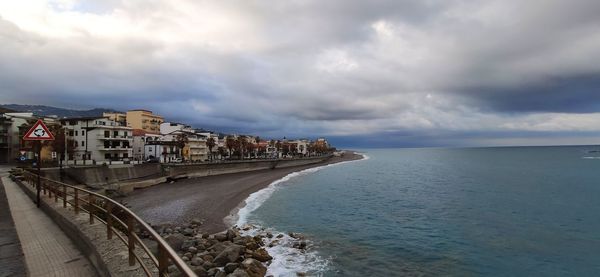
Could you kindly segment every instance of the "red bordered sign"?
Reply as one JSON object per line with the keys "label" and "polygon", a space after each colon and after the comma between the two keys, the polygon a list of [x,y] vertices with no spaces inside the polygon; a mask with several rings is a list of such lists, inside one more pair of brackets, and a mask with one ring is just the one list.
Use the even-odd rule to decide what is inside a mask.
{"label": "red bordered sign", "polygon": [[54,135],[53,135],[42,121],[43,120],[38,120],[33,126],[25,135],[22,140],[55,140]]}

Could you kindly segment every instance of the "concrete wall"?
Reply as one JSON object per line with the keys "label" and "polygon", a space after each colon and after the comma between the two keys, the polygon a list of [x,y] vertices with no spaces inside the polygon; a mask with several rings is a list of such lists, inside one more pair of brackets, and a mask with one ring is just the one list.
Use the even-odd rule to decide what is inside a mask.
{"label": "concrete wall", "polygon": [[277,160],[266,160],[244,161],[236,161],[220,163],[207,164],[179,165],[170,165],[165,170],[169,177],[175,178],[186,177],[190,178],[225,174],[259,170],[300,166],[322,162],[330,158],[330,156],[324,157],[316,157],[288,160],[283,159]]}
{"label": "concrete wall", "polygon": [[107,166],[81,167],[77,168],[66,168],[65,173],[71,178],[81,183],[84,183],[90,186],[98,186],[148,178],[159,177],[163,176],[163,172],[161,166],[158,164],[142,164],[130,166],[113,168]]}
{"label": "concrete wall", "polygon": [[[312,164],[322,162],[330,158],[331,156],[324,157],[315,157],[296,159],[234,161],[219,163],[185,164],[170,165],[152,164],[141,164],[137,165],[120,167],[96,166],[72,168],[73,167],[65,168],[65,172],[69,178],[92,187],[101,187],[111,184],[117,184],[128,187],[125,191],[130,191],[136,188],[151,186],[166,181],[166,178],[191,178],[216,175],[278,168],[282,168]],[[44,170],[44,175],[50,178],[58,180],[59,176],[58,168],[50,170]]]}

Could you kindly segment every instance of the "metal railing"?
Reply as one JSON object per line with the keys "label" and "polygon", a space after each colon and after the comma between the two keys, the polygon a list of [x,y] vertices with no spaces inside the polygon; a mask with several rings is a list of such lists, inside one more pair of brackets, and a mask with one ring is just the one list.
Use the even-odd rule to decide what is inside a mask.
{"label": "metal railing", "polygon": [[[168,276],[168,268],[171,263],[175,265],[184,276],[197,276],[156,231],[133,212],[121,204],[103,195],[44,177],[40,177],[41,192],[49,198],[57,202],[61,199],[64,208],[71,206],[77,215],[81,210],[89,214],[89,223],[94,225],[95,219],[106,225],[107,240],[111,240],[115,234],[128,248],[130,266],[134,266],[137,261],[147,276],[153,276],[152,271],[142,259],[144,254],[151,260],[151,264],[158,269],[158,276]],[[137,227],[142,232],[146,232],[157,243],[158,257],[155,257],[148,247],[135,232]],[[36,188],[38,175],[24,170],[23,174],[24,182]],[[140,247],[142,251],[142,256],[135,252],[136,246]]]}

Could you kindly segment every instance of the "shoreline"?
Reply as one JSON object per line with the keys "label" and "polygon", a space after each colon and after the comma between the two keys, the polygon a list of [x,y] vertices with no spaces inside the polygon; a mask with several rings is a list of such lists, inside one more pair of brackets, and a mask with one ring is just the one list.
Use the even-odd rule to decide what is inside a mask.
{"label": "shoreline", "polygon": [[195,219],[204,222],[199,228],[202,232],[215,233],[225,231],[236,223],[239,211],[246,206],[246,201],[249,196],[268,187],[275,182],[293,173],[313,168],[351,161],[360,160],[365,157],[353,151],[346,151],[342,157],[333,157],[326,161],[308,165],[286,168],[245,172],[202,177],[183,180],[170,184],[164,184],[134,191],[126,197],[122,198],[131,208],[135,212],[151,225],[172,224],[183,224]]}

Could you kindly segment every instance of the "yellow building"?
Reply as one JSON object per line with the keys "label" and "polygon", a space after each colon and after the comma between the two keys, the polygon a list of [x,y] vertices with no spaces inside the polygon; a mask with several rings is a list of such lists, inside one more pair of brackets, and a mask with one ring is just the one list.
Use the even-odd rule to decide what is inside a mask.
{"label": "yellow building", "polygon": [[143,130],[148,133],[156,134],[160,134],[160,124],[164,122],[164,118],[161,116],[153,114],[151,111],[139,109],[137,110],[131,110],[126,112],[126,118],[127,126],[138,130]]}
{"label": "yellow building", "polygon": [[111,120],[121,123],[125,124],[127,117],[128,116],[124,113],[114,112],[104,112],[102,117],[106,117]]}

